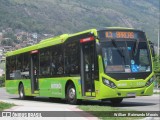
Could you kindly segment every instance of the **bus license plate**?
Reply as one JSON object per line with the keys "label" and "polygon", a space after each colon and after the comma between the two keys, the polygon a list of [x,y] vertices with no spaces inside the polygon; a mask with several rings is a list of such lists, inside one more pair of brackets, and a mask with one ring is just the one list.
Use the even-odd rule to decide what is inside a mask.
{"label": "bus license plate", "polygon": [[130,97],[135,97],[137,95],[134,93],[128,93],[127,96]]}

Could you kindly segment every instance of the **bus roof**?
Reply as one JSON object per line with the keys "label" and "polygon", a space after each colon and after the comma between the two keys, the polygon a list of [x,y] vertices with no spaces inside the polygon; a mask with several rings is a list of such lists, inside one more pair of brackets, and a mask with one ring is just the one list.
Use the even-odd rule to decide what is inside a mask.
{"label": "bus roof", "polygon": [[9,56],[11,56],[27,52],[31,51],[36,50],[50,46],[63,43],[64,42],[69,38],[72,37],[83,34],[87,33],[92,32],[95,34],[96,34],[96,29],[90,29],[88,30],[72,34],[64,34],[57,36],[51,38],[45,39],[41,41],[37,44],[30,46],[19,49],[18,50],[10,51],[6,53],[6,57]]}
{"label": "bus roof", "polygon": [[97,31],[104,30],[135,30],[134,28],[118,27],[106,27],[102,29],[91,29],[76,33],[72,34],[64,34],[57,36],[51,38],[45,39],[41,41],[37,44],[30,46],[22,48],[17,50],[11,51],[6,53],[6,57],[9,56],[15,55],[31,51],[36,50],[47,47],[48,46],[50,46],[63,43],[64,42],[69,38],[72,37],[83,34],[91,32],[92,34],[93,32],[96,37],[97,35]]}
{"label": "bus roof", "polygon": [[132,28],[122,27],[105,27],[100,29],[99,29],[96,31],[107,30],[129,30],[140,31],[144,32],[141,30],[136,29]]}

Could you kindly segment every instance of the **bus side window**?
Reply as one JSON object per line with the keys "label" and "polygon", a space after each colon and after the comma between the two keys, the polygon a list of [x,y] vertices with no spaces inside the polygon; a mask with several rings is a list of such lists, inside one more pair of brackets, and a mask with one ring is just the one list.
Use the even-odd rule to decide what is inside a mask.
{"label": "bus side window", "polygon": [[61,54],[58,56],[58,61],[57,70],[58,68],[57,74],[63,74],[63,58]]}
{"label": "bus side window", "polygon": [[11,67],[10,65],[11,70],[10,75],[10,79],[15,79],[15,75],[16,67],[16,57],[14,56],[12,56],[10,62]]}
{"label": "bus side window", "polygon": [[40,53],[40,75],[44,76],[42,77],[46,77],[50,76],[50,61],[51,63],[50,58],[50,48],[46,48],[48,49],[42,49]]}
{"label": "bus side window", "polygon": [[7,57],[6,60],[6,80],[10,80],[11,69],[10,58],[12,57]]}
{"label": "bus side window", "polygon": [[62,75],[64,72],[64,62],[63,58],[62,45],[56,45],[58,46],[53,46],[51,50],[51,75],[54,75],[52,76],[57,75]]}
{"label": "bus side window", "polygon": [[79,43],[78,41],[74,41],[74,38],[73,41],[71,41],[65,44],[65,50],[64,48],[65,52],[65,73],[68,74],[79,74],[80,70],[80,52]]}
{"label": "bus side window", "polygon": [[56,72],[56,64],[55,59],[52,59],[51,62],[51,75],[54,75]]}
{"label": "bus side window", "polygon": [[21,74],[23,67],[22,68],[23,62],[22,64],[23,60],[23,54],[21,54],[17,56],[16,59],[16,69],[14,77],[15,75],[15,79],[21,79],[22,78]]}

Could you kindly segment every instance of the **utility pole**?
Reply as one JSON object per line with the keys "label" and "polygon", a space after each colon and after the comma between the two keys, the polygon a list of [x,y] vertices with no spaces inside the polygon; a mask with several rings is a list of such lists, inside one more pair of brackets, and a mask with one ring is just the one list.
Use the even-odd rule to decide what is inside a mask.
{"label": "utility pole", "polygon": [[[160,50],[159,45],[160,39],[159,41],[160,37],[160,25],[159,27],[160,23],[160,14],[159,12],[158,19],[158,27],[159,25],[158,30],[158,50],[157,54],[158,60],[157,61],[159,66],[159,61],[160,57],[159,54],[160,56],[159,52]],[[160,2],[159,0],[159,4],[160,6]],[[159,6],[159,10],[160,12],[160,8]]]}
{"label": "utility pole", "polygon": [[[160,27],[158,30],[158,45],[157,50],[158,48],[157,54],[157,58],[158,68],[159,66],[159,58],[160,60],[159,52],[160,50],[159,45],[160,39],[159,41],[160,37]],[[157,89],[159,86],[158,79],[160,79],[160,76],[157,76]]]}
{"label": "utility pole", "polygon": [[158,57],[157,61],[159,65],[159,50],[160,52],[159,48],[160,50],[159,45],[160,39],[159,41],[160,37],[159,39],[160,35],[159,34],[160,34],[160,30],[158,29],[158,45],[157,49],[158,47],[157,56]]}

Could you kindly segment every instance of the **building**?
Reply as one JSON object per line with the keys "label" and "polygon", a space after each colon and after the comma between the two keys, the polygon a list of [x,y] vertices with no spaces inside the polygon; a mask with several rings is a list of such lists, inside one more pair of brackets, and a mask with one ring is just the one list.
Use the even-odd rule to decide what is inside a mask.
{"label": "building", "polygon": [[4,46],[3,49],[4,47],[4,52],[7,52],[12,50],[14,48],[11,46]]}

